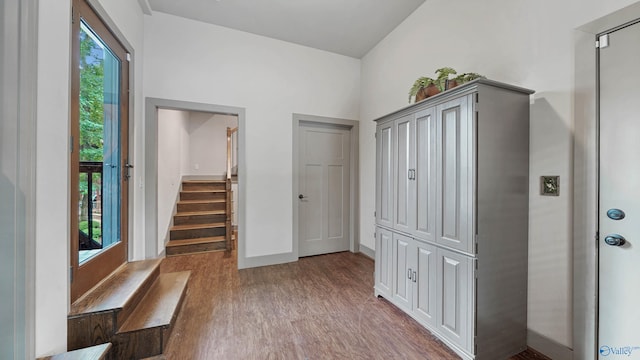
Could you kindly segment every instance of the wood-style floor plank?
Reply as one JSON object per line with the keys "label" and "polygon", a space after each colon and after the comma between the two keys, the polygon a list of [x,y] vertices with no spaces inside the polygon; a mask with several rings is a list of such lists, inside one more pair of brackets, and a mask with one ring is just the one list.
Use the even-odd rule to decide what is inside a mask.
{"label": "wood-style floor plank", "polygon": [[[192,271],[186,298],[165,352],[166,359],[410,359],[459,359],[459,357],[419,324],[387,301],[373,296],[373,261],[365,256],[349,252],[302,258],[298,262],[258,268],[237,270],[236,253],[218,252],[167,258],[162,264],[161,272]],[[511,360],[545,359],[525,351]]]}

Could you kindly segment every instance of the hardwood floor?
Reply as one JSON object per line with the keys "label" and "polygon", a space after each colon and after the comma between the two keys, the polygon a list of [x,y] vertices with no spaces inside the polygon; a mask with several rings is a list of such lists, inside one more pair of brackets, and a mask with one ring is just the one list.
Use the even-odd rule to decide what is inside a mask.
{"label": "hardwood floor", "polygon": [[[166,258],[162,264],[161,272],[192,270],[186,298],[165,352],[166,359],[449,359],[460,359],[453,352],[412,319],[383,299],[375,298],[373,294],[373,261],[362,255],[349,252],[303,258],[294,263],[251,269],[237,270],[235,252],[230,256],[221,252]],[[546,359],[532,352],[524,352],[511,360]]]}

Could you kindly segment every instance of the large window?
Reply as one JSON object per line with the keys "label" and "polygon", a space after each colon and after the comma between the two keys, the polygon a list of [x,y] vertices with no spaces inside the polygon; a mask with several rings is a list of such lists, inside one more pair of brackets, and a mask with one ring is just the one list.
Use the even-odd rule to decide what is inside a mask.
{"label": "large window", "polygon": [[127,51],[85,0],[74,0],[72,81],[71,128],[72,149],[71,154],[71,177],[72,181],[71,204],[71,261],[72,273],[71,296],[72,302],[127,260],[128,179],[130,167],[128,160],[128,71]]}

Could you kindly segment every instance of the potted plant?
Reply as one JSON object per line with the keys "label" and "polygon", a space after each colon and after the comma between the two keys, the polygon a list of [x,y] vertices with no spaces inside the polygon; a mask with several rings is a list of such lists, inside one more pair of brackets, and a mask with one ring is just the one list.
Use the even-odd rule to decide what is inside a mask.
{"label": "potted plant", "polygon": [[476,73],[465,73],[458,75],[454,80],[456,81],[458,85],[469,82],[475,80],[479,78],[485,78],[484,76]]}
{"label": "potted plant", "polygon": [[444,91],[452,88],[458,85],[456,81],[455,78],[450,79],[450,75],[455,75],[457,74],[456,70],[450,67],[444,67],[436,70],[437,77],[436,82],[438,87],[440,91]]}
{"label": "potted plant", "polygon": [[440,92],[440,91],[436,84],[438,81],[428,77],[419,77],[414,83],[409,92],[409,102],[411,102],[411,97],[415,95],[415,102],[417,102],[426,99],[427,97],[435,95]]}

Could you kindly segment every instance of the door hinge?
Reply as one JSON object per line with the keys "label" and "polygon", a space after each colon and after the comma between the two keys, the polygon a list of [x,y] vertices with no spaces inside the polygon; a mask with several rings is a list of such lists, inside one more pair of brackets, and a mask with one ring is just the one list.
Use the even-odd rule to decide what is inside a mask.
{"label": "door hinge", "polygon": [[72,283],[73,281],[73,268],[71,265],[69,268],[69,282]]}
{"label": "door hinge", "polygon": [[374,218],[377,217],[377,211],[374,211]]}
{"label": "door hinge", "polygon": [[378,139],[377,138],[377,132],[374,133],[374,138]]}
{"label": "door hinge", "polygon": [[73,153],[74,149],[74,137],[72,136],[70,136],[70,152]]}
{"label": "door hinge", "polygon": [[599,239],[599,232],[597,231],[595,235],[595,244],[596,250],[598,249]]}

